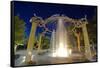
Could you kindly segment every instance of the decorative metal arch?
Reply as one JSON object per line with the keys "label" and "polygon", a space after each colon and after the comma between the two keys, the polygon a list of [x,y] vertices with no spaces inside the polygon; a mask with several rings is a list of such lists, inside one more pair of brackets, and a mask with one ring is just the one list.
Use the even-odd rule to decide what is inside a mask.
{"label": "decorative metal arch", "polygon": [[[34,42],[33,42],[35,38],[35,31],[37,26],[44,27],[45,29],[44,33],[45,32],[50,30],[47,28],[46,28],[45,24],[49,22],[50,21],[54,21],[59,19],[59,18],[64,20],[64,22],[69,22],[73,25],[75,26],[72,31],[75,32],[75,29],[78,28],[82,28],[83,35],[84,39],[85,49],[85,55],[87,59],[91,59],[92,56],[91,55],[90,45],[89,41],[88,34],[86,26],[87,23],[88,25],[88,22],[86,18],[85,16],[85,18],[77,19],[73,19],[66,16],[64,16],[54,15],[44,20],[40,17],[35,16],[30,19],[30,21],[32,24],[31,30],[28,43],[27,48],[26,62],[28,62],[33,61],[31,59],[32,53],[31,53],[33,49],[33,46]],[[42,33],[39,40],[40,44],[39,42],[39,46],[40,48],[41,40]],[[38,49],[40,49],[39,47]]]}

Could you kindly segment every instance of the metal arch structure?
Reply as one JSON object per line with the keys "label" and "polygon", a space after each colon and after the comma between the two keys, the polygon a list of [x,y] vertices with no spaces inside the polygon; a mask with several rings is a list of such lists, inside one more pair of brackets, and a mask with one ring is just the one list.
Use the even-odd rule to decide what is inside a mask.
{"label": "metal arch structure", "polygon": [[80,28],[82,24],[88,24],[88,23],[86,18],[76,19],[70,18],[66,16],[52,16],[44,20],[44,22],[45,24],[52,20],[56,20],[55,21],[59,19],[59,18],[64,20],[64,22],[68,22],[74,25],[76,26],[74,27]]}
{"label": "metal arch structure", "polygon": [[[47,23],[52,20],[58,20],[59,18],[64,20],[64,22],[69,22],[76,27],[73,28],[75,29],[78,28],[82,28],[82,31],[84,39],[85,51],[85,55],[86,59],[90,60],[92,57],[91,52],[89,39],[86,25],[88,24],[88,22],[86,16],[84,17],[86,18],[77,19],[73,19],[66,16],[62,16],[58,15],[56,16],[54,15],[50,17],[45,20],[44,22]],[[77,39],[78,41],[78,45],[79,43],[80,44],[79,40],[79,36]],[[73,29],[74,34],[75,32]],[[77,46],[79,47],[81,45]],[[79,48],[79,50],[80,50],[80,49]]]}
{"label": "metal arch structure", "polygon": [[[34,43],[35,39],[34,41],[35,37],[35,31],[37,26],[44,27],[45,29],[46,30],[42,33],[46,33],[44,32],[49,31],[49,30],[50,29],[46,28],[45,24],[51,21],[55,21],[59,19],[59,18],[64,20],[64,22],[69,22],[73,25],[75,26],[74,29],[79,28],[82,28],[83,37],[84,37],[85,51],[85,55],[88,60],[90,60],[92,58],[91,53],[90,45],[88,35],[86,24],[88,24],[88,22],[86,18],[85,16],[85,18],[77,19],[73,19],[66,16],[54,15],[44,20],[40,17],[35,16],[30,19],[30,21],[32,24],[31,30],[28,43],[27,48],[26,61],[27,62],[33,61],[31,59],[32,54],[32,50]],[[41,36],[43,35],[41,35],[39,40],[41,41]],[[39,45],[41,43],[40,41]],[[75,32],[74,30],[72,31]],[[40,49],[39,47],[38,49]],[[39,46],[40,48],[40,45]]]}

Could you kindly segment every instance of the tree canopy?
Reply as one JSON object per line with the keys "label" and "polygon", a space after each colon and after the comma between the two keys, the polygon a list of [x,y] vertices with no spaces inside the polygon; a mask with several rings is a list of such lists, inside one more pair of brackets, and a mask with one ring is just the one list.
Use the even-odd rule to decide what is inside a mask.
{"label": "tree canopy", "polygon": [[15,44],[23,44],[25,39],[24,40],[25,36],[25,23],[21,18],[20,20],[19,16],[14,16],[14,20],[15,26],[14,24],[15,28]]}

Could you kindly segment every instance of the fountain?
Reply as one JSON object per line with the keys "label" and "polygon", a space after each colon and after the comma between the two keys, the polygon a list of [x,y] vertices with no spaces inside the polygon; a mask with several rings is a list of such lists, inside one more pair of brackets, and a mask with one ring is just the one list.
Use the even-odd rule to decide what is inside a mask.
{"label": "fountain", "polygon": [[65,28],[63,21],[63,19],[58,19],[57,27],[56,31],[54,30],[53,29],[52,36],[52,43],[51,41],[52,45],[52,56],[55,57],[69,57],[71,53],[71,50],[68,48],[69,44],[68,46],[68,42],[67,38],[68,40],[67,34],[67,30]]}

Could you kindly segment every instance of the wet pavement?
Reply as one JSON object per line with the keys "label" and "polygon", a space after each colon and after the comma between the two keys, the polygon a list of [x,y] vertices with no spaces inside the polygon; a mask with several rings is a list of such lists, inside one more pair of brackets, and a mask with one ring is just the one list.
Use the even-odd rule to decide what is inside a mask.
{"label": "wet pavement", "polygon": [[[35,65],[40,65],[44,64],[42,65],[47,64],[54,64],[67,63],[71,63],[82,62],[86,62],[89,60],[86,60],[83,54],[77,53],[75,55],[75,53],[68,57],[69,58],[59,57],[52,57],[50,52],[45,50],[44,52],[40,54],[40,55],[36,53],[36,50],[34,50],[33,53],[34,56],[32,61],[36,62],[32,64],[30,64],[34,66]],[[15,62],[15,66],[18,66],[31,65],[26,63],[25,64],[25,60],[26,50],[19,50],[21,51],[17,51],[16,54]]]}

